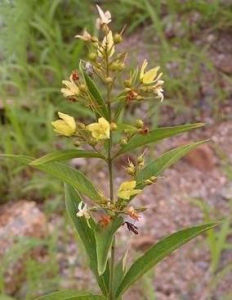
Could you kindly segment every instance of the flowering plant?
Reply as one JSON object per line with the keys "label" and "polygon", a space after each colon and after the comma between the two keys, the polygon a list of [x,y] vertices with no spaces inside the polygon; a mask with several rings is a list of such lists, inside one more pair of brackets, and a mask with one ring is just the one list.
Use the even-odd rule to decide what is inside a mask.
{"label": "flowering plant", "polygon": [[[148,186],[155,183],[160,174],[167,168],[204,141],[196,142],[173,149],[146,164],[144,152],[139,153],[136,158],[128,160],[125,170],[129,179],[122,182],[115,193],[114,178],[114,162],[120,156],[129,153],[132,157],[132,151],[169,137],[201,127],[201,123],[151,129],[146,126],[143,120],[139,119],[130,124],[123,120],[123,112],[130,106],[140,105],[146,101],[164,101],[162,74],[157,67],[147,70],[148,62],[144,60],[143,65],[127,73],[123,80],[122,72],[125,68],[127,53],[119,51],[117,45],[122,42],[123,29],[120,33],[113,34],[110,25],[112,19],[109,11],[105,12],[97,5],[99,16],[96,25],[100,32],[99,38],[90,34],[87,30],[75,37],[86,43],[89,50],[88,61],[81,60],[78,70],[73,70],[68,80],[64,80],[61,91],[65,97],[73,103],[77,102],[86,107],[92,112],[95,119],[92,123],[88,124],[76,121],[73,116],[58,112],[59,119],[51,123],[55,132],[62,136],[72,139],[73,143],[77,149],[65,150],[50,153],[36,160],[29,157],[21,156],[21,161],[56,177],[65,183],[65,198],[67,211],[82,242],[89,260],[89,265],[95,276],[101,292],[99,295],[74,291],[62,291],[43,296],[39,299],[122,299],[123,294],[140,278],[160,261],[176,249],[201,233],[213,227],[214,223],[200,225],[182,230],[170,235],[157,243],[149,249],[128,268],[125,262],[125,257],[117,258],[115,254],[116,241],[115,234],[124,224],[128,230],[128,234],[139,234],[138,229],[135,223],[139,219],[144,207],[135,207],[132,203],[133,199]],[[72,168],[61,161],[79,157],[94,158],[101,159],[108,167],[109,197],[98,188],[80,171]]]}

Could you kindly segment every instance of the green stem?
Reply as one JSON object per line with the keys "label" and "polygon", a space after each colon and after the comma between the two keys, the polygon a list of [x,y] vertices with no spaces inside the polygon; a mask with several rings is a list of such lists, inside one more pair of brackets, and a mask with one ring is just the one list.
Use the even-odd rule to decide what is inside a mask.
{"label": "green stem", "polygon": [[[113,173],[112,156],[112,152],[111,154],[112,148],[112,133],[110,130],[110,137],[108,145],[108,166],[109,180],[110,200],[113,204],[114,200],[113,179]],[[114,270],[115,250],[115,240],[114,238],[111,249],[110,268],[109,290],[109,300],[114,300],[113,282],[114,278]],[[112,119],[111,109],[111,105],[110,96],[111,89],[108,85],[107,90],[107,102],[109,114],[109,123],[111,123]],[[109,72],[108,69],[108,57],[107,59],[107,77]]]}
{"label": "green stem", "polygon": [[[108,147],[108,162],[109,182],[110,196],[110,200],[113,204],[114,200],[113,181],[113,171],[111,151],[112,147],[112,134],[110,131],[110,137]],[[109,300],[114,300],[113,282],[114,278],[114,270],[115,250],[115,240],[114,238],[111,249],[110,268],[109,295]],[[108,93],[108,101],[109,119],[110,124],[111,122],[111,106],[109,96],[109,91]]]}

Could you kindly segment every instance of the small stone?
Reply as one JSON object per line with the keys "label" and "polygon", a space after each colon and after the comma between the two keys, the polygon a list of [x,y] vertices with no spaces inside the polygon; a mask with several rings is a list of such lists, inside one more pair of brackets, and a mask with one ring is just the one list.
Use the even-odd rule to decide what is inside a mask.
{"label": "small stone", "polygon": [[219,54],[215,57],[214,62],[216,67],[223,72],[227,74],[232,74],[232,54]]}
{"label": "small stone", "polygon": [[[47,223],[45,215],[40,211],[36,203],[22,200],[12,204],[7,204],[1,207],[0,212],[0,261],[17,243],[17,240],[22,239],[28,237],[39,238],[43,238],[47,233]],[[23,280],[23,275],[25,271],[22,257],[16,261],[8,266],[7,271],[4,276],[5,289],[7,293],[12,293],[16,291],[21,284],[21,280]],[[38,256],[39,252],[33,251],[34,256]]]}
{"label": "small stone", "polygon": [[203,144],[198,147],[187,154],[184,158],[184,159],[187,163],[201,171],[212,171],[215,166],[216,162],[216,158],[212,149],[209,145],[205,144]]}

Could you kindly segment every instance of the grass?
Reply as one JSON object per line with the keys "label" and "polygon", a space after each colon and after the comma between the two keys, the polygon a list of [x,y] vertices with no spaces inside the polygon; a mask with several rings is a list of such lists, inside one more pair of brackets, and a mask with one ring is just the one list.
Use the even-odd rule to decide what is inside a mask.
{"label": "grass", "polygon": [[[90,12],[94,9],[95,1],[89,0],[82,1],[68,0],[41,1],[31,0],[2,0],[0,6],[0,53],[1,57],[0,76],[1,80],[0,101],[4,107],[0,107],[1,122],[0,152],[7,153],[25,154],[37,157],[45,153],[50,149],[68,147],[68,145],[56,138],[52,131],[50,124],[58,110],[77,115],[81,118],[89,116],[77,104],[64,103],[60,94],[61,81],[68,76],[71,70],[77,68],[78,57],[84,51],[82,43],[74,41],[73,37],[85,27],[89,29],[94,28],[94,20],[90,18]],[[179,0],[109,0],[99,1],[104,8],[108,8],[114,12],[117,30],[120,30],[126,19],[127,26],[126,35],[138,34],[145,46],[146,51],[154,64],[160,64],[165,75],[166,105],[173,110],[174,114],[183,115],[190,121],[191,118],[199,119],[206,108],[215,118],[220,119],[220,105],[229,98],[228,92],[221,88],[219,82],[219,77],[232,82],[229,76],[218,72],[208,54],[208,43],[199,44],[198,39],[202,32],[213,33],[232,30],[232,4],[225,5],[219,0],[209,1],[205,0],[193,1],[183,1],[181,5]],[[54,180],[30,170],[20,167],[12,161],[0,161],[0,201],[5,202],[25,197],[41,202],[49,198],[53,200],[45,203],[44,208],[48,214],[58,211],[62,211],[59,198],[53,197],[61,192],[62,185]],[[228,222],[226,218],[219,232],[213,230],[209,233],[208,240],[211,256],[211,270],[218,270],[221,255],[227,246],[227,238],[229,231]],[[28,297],[32,296],[40,278],[45,278],[48,270],[42,271],[38,263],[33,260],[29,260],[27,266]],[[214,75],[207,85],[214,91],[203,102],[201,92],[204,71]],[[160,104],[151,105],[149,112],[153,117],[153,126],[162,123],[162,114]],[[205,217],[209,218],[211,213],[208,207],[202,207]],[[51,245],[50,251],[50,258],[54,263],[54,249]],[[147,291],[149,300],[153,295],[153,291],[151,286]],[[150,277],[144,279],[145,287],[151,281]],[[231,178],[231,168],[226,164],[227,171]],[[16,249],[16,255],[20,254],[21,246]],[[169,27],[174,28],[174,32],[168,32]],[[51,285],[56,284],[51,279]]]}
{"label": "grass", "polygon": [[[223,279],[227,275],[232,271],[232,263],[229,263],[222,265],[222,258],[225,251],[229,251],[232,249],[232,245],[229,239],[232,233],[232,222],[231,213],[227,213],[229,214],[221,220],[221,225],[219,228],[210,230],[206,233],[207,237],[207,243],[210,254],[210,263],[209,270],[211,277],[209,284],[207,288],[207,292],[208,298],[216,290],[219,284]],[[214,219],[216,215],[219,219],[219,217],[216,210],[208,205],[206,202],[201,199],[194,199],[192,202],[200,208],[203,214],[205,223]],[[230,201],[230,211],[232,208],[232,198]]]}

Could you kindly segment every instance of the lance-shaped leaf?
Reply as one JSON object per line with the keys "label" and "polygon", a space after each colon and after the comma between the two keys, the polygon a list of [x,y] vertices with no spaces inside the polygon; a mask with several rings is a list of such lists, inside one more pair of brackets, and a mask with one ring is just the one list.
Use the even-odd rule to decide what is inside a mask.
{"label": "lance-shaped leaf", "polygon": [[96,109],[97,112],[106,119],[108,120],[108,112],[107,107],[97,87],[92,79],[83,71],[83,73],[85,80],[87,86],[92,100]]}
{"label": "lance-shaped leaf", "polygon": [[114,220],[104,228],[100,225],[96,226],[95,230],[96,248],[97,253],[98,269],[99,274],[103,274],[105,271],[109,255],[109,250],[112,244],[113,239],[114,235],[118,228],[122,225],[123,221],[123,217],[118,217]]}
{"label": "lance-shaped leaf", "polygon": [[152,176],[156,176],[160,175],[163,171],[175,163],[179,160],[190,151],[202,144],[206,142],[207,141],[201,141],[193,143],[187,145],[181,146],[177,148],[171,150],[163,154],[155,160],[149,163],[145,168],[138,172],[137,176],[136,177],[136,182],[138,183],[137,188],[141,188],[144,187],[144,181],[152,177]]}
{"label": "lance-shaped leaf", "polygon": [[204,124],[202,123],[197,123],[193,124],[190,124],[178,126],[158,128],[153,130],[146,134],[138,134],[134,136],[130,139],[126,145],[122,146],[122,147],[116,155],[115,157],[119,156],[120,155],[129,151],[148,144],[157,142],[163,139],[185,132],[204,126]]}
{"label": "lance-shaped leaf", "polygon": [[[124,276],[125,272],[123,258],[116,264],[116,265],[114,269],[113,285],[113,289],[114,293],[115,294]],[[118,298],[116,299],[120,299],[122,298]]]}
{"label": "lance-shaped leaf", "polygon": [[51,293],[47,295],[37,298],[37,300],[104,300],[105,298],[105,297],[97,295],[94,295],[87,292],[81,292],[69,290],[63,290],[65,291],[60,291]]}
{"label": "lance-shaped leaf", "polygon": [[[94,230],[88,226],[85,218],[81,217],[81,218],[76,216],[78,209],[78,204],[82,201],[81,197],[75,189],[69,185],[65,183],[65,199],[66,209],[81,240],[83,244],[89,259],[89,263],[91,269],[95,275],[99,285],[103,293],[107,295],[108,287],[108,283],[107,272],[103,276],[99,276],[97,266],[97,260],[96,245],[94,233]],[[92,218],[88,221],[94,228],[94,220]]]}
{"label": "lance-shaped leaf", "polygon": [[[87,178],[83,173],[67,165],[57,162],[49,162],[51,163],[47,163],[34,166],[35,168],[55,177],[68,184],[69,184],[82,194],[86,195],[87,196],[91,199],[96,202],[101,201],[101,197],[97,191],[94,186]],[[18,155],[0,155],[7,158],[12,158],[20,162],[25,165],[31,163],[34,159],[28,156]]]}
{"label": "lance-shaped leaf", "polygon": [[22,164],[23,165],[28,165],[33,159],[32,157],[24,155],[7,154],[6,154],[0,154],[0,158],[5,158],[12,159]]}
{"label": "lance-shaped leaf", "polygon": [[33,166],[36,168],[59,179],[64,182],[69,184],[75,188],[82,194],[83,194],[87,196],[94,201],[101,201],[101,197],[97,191],[94,186],[87,178],[83,173],[67,165],[61,163],[55,162],[51,162],[53,163],[49,163]]}
{"label": "lance-shaped leaf", "polygon": [[62,151],[58,151],[52,152],[41,157],[31,162],[30,165],[35,166],[50,162],[59,161],[64,161],[75,158],[99,158],[104,159],[104,156],[101,154],[97,152],[81,150],[60,150]]}
{"label": "lance-shaped leaf", "polygon": [[140,257],[135,261],[129,269],[122,281],[116,293],[116,297],[118,297],[122,294],[137,280],[142,277],[142,276],[159,262],[175,250],[205,231],[211,229],[219,223],[209,223],[198,226],[192,227],[182,230],[170,235],[159,242],[153,246]]}

